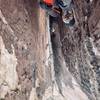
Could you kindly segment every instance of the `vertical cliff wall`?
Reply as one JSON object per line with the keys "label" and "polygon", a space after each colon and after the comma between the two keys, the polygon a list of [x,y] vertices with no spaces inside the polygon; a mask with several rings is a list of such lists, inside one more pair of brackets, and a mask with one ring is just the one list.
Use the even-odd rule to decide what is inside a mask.
{"label": "vertical cliff wall", "polygon": [[58,23],[54,23],[53,25],[55,32],[50,34],[50,25],[53,19],[49,17],[46,12],[39,7],[37,0],[0,0],[0,99],[9,100],[74,100],[100,100],[100,77],[99,79],[100,73],[100,23],[99,18],[100,20],[99,9],[100,9],[99,5],[100,1],[90,0],[74,0],[75,9],[74,10],[76,23],[74,27],[66,27],[59,18]]}

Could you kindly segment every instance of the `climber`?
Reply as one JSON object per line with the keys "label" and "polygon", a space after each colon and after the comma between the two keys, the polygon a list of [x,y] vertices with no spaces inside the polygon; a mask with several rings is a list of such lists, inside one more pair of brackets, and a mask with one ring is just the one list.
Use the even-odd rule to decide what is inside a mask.
{"label": "climber", "polygon": [[68,26],[73,26],[75,24],[75,20],[73,12],[73,4],[72,0],[41,0],[39,3],[41,7],[41,8],[45,9],[48,13],[50,15],[54,17],[57,17],[62,16],[62,19],[64,23]]}

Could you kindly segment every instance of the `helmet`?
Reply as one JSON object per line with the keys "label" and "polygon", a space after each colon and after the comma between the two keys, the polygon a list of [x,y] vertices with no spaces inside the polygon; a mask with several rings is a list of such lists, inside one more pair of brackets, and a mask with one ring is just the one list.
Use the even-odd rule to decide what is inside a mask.
{"label": "helmet", "polygon": [[63,11],[62,19],[65,24],[69,26],[73,26],[75,24],[75,20],[74,15],[72,10],[64,12]]}

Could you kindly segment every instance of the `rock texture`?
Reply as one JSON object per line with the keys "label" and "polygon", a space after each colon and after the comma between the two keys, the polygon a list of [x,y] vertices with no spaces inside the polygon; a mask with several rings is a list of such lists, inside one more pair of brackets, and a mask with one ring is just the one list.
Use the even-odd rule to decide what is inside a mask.
{"label": "rock texture", "polygon": [[[74,11],[76,23],[74,27],[67,27],[62,23],[61,19],[58,19],[58,23],[53,23],[52,22],[52,18],[47,15],[46,12],[39,7],[37,0],[0,0],[0,99],[9,100],[100,100],[100,16],[99,12],[100,6],[100,0],[74,0],[75,7]],[[54,33],[50,33],[50,27],[51,23],[52,23],[55,31]]]}
{"label": "rock texture", "polygon": [[0,40],[1,46],[0,47],[1,53],[0,57],[1,55],[0,60],[0,98],[4,98],[8,91],[9,92],[11,90],[15,90],[18,86],[18,75],[16,71],[17,61],[14,50],[13,46],[12,45],[13,50],[13,54],[9,54],[7,50],[6,51],[5,46],[1,37],[0,36]]}
{"label": "rock texture", "polygon": [[99,79],[100,73],[100,54],[99,56],[100,50],[99,51],[100,45],[100,33],[99,29],[100,21],[99,23],[100,17],[99,13],[97,16],[98,9],[100,9],[98,5],[99,3],[99,1],[95,2],[96,1],[91,1],[89,2],[85,0],[86,1],[82,1],[78,0],[80,1],[74,1],[74,2],[76,5],[75,9],[74,9],[76,17],[77,24],[76,24],[74,28],[70,28],[68,32],[63,28],[61,36],[62,43],[62,47],[66,63],[69,70],[74,76],[79,83],[82,88],[82,89],[88,96],[90,100],[99,100],[100,98],[100,89],[99,91],[100,85],[100,77]]}

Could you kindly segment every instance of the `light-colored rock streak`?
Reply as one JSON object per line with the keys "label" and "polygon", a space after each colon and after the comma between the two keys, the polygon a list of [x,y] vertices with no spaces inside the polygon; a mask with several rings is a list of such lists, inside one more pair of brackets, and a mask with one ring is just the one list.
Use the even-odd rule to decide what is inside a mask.
{"label": "light-colored rock streak", "polygon": [[9,53],[5,47],[5,45],[1,36],[0,37],[0,98],[4,98],[8,91],[16,89],[18,85],[18,76],[16,70],[17,62],[17,58],[16,58],[13,45],[12,46],[13,52],[14,53],[10,54]]}
{"label": "light-colored rock streak", "polygon": [[0,9],[0,17],[4,23],[4,24],[8,24],[6,20],[1,11]]}
{"label": "light-colored rock streak", "polygon": [[97,48],[93,42],[93,40],[94,39],[90,38],[90,42],[91,42],[93,48],[93,52],[94,52],[96,56],[100,56],[100,53]]}
{"label": "light-colored rock streak", "polygon": [[54,95],[52,96],[50,95],[52,91],[51,92],[52,87],[50,87],[47,89],[46,89],[43,100],[89,100],[87,96],[85,94],[81,89],[77,82],[76,82],[74,78],[72,78],[73,83],[73,87],[72,88],[69,86],[65,86],[63,82],[62,84],[63,90],[62,88],[63,92],[63,97],[59,92],[59,91],[57,87],[57,84],[55,84],[54,89],[52,94]]}
{"label": "light-colored rock streak", "polygon": [[6,20],[2,12],[1,11],[0,9],[0,18],[4,24],[6,26],[2,28],[7,28],[11,35],[14,36],[15,36],[15,35],[12,29]]}

